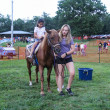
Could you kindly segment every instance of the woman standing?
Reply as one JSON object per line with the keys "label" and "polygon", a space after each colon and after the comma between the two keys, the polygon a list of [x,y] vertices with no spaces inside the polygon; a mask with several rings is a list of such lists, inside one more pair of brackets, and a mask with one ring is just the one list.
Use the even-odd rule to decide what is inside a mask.
{"label": "woman standing", "polygon": [[64,24],[66,25],[63,25],[59,33],[60,39],[61,52],[57,55],[56,56],[57,71],[56,78],[57,85],[59,89],[59,95],[62,95],[60,96],[64,95],[63,91],[62,90],[64,74],[64,68],[65,64],[68,70],[70,75],[68,80],[68,84],[66,90],[67,91],[69,95],[73,95],[72,91],[71,90],[71,86],[75,73],[74,65],[73,62],[71,54],[73,54],[74,50],[74,44],[71,34],[71,30],[69,25],[68,24]]}

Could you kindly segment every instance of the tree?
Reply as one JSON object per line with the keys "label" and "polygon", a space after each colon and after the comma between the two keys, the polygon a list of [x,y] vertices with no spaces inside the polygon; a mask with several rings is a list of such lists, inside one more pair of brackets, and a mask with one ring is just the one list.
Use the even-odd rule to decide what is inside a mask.
{"label": "tree", "polygon": [[103,26],[102,19],[105,14],[106,16],[106,7],[102,4],[100,0],[60,0],[58,6],[57,16],[59,23],[58,21],[59,26],[61,26],[66,23],[70,25],[72,30],[72,34],[78,36],[88,35],[95,34],[100,34],[102,31]]}
{"label": "tree", "polygon": [[13,22],[14,26],[14,30],[24,30],[24,26],[25,22],[21,19],[18,19]]}
{"label": "tree", "polygon": [[110,14],[106,14],[108,15],[104,16],[103,21],[103,26],[104,24],[102,32],[104,34],[110,34]]}
{"label": "tree", "polygon": [[5,18],[1,13],[0,16],[0,32],[3,32],[11,30],[11,21],[9,16],[8,14]]}
{"label": "tree", "polygon": [[44,12],[42,16],[44,18],[45,24],[46,29],[53,29],[54,27],[53,18],[50,17],[49,14],[48,14]]}
{"label": "tree", "polygon": [[[60,29],[63,24],[69,24],[71,28],[73,36],[81,36],[83,37],[85,35],[104,34],[109,34],[110,32],[110,13],[109,15],[106,11],[106,7],[102,4],[100,0],[59,0],[58,7],[57,15],[54,17],[50,17],[49,14],[48,14],[44,12],[42,16],[34,16],[32,20],[26,20],[18,19],[14,21],[14,30],[22,30],[30,32],[33,32],[37,22],[39,18],[43,18],[45,22],[45,25],[46,29]],[[0,15],[0,32],[8,31],[11,30],[11,21],[9,15],[6,16],[8,17],[4,17],[1,13]]]}

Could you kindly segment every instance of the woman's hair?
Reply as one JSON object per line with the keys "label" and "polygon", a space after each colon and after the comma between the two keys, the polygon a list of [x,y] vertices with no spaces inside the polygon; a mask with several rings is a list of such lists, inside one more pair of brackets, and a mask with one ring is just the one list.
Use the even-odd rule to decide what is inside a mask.
{"label": "woman's hair", "polygon": [[69,44],[72,39],[71,30],[70,26],[68,24],[64,24],[61,28],[60,33],[59,31],[60,41],[62,41],[63,36],[62,32],[64,28],[64,27],[68,27],[68,31],[66,39],[66,43]]}
{"label": "woman's hair", "polygon": [[38,19],[37,24],[36,24],[38,28],[38,24],[42,22],[44,25],[45,23],[43,19]]}

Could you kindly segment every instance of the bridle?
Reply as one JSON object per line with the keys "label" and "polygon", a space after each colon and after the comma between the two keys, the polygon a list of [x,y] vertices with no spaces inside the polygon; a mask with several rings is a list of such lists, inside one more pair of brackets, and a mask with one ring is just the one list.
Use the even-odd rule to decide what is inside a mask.
{"label": "bridle", "polygon": [[48,40],[48,44],[50,44],[50,45],[54,50],[55,48],[56,47],[61,45],[59,43],[53,44],[51,41],[49,34],[47,36]]}

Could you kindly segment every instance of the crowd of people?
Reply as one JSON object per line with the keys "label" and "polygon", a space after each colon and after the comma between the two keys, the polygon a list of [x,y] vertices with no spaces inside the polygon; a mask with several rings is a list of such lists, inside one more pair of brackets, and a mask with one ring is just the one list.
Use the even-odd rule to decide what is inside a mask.
{"label": "crowd of people", "polygon": [[34,42],[34,38],[28,37],[15,37],[15,40],[18,41],[25,43],[30,43]]}
{"label": "crowd of people", "polygon": [[[80,44],[76,42],[75,45],[74,53],[72,54],[77,55],[86,56],[87,44],[88,43],[80,43]],[[106,41],[100,41],[98,44],[98,54],[99,52],[102,53],[108,53],[108,48],[110,45],[110,40]]]}
{"label": "crowd of people", "polygon": [[104,41],[102,44],[101,40],[98,45],[98,54],[99,52],[102,53],[108,53],[108,46],[110,46],[110,39],[107,43],[107,41]]}
{"label": "crowd of people", "polygon": [[73,54],[79,55],[86,56],[86,54],[87,44],[85,43],[86,44],[82,43],[81,44],[75,43],[75,49]]}

